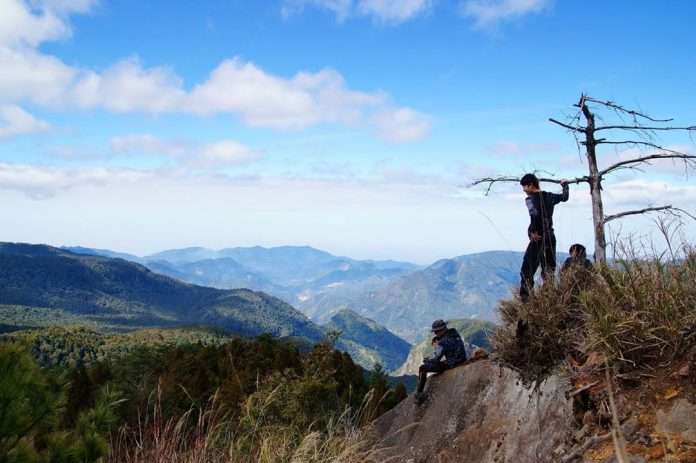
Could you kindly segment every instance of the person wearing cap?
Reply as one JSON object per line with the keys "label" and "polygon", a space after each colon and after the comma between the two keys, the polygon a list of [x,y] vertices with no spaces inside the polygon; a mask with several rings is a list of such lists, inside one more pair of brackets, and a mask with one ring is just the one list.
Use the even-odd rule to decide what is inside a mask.
{"label": "person wearing cap", "polygon": [[419,369],[419,381],[417,390],[415,396],[417,402],[420,403],[425,399],[424,390],[427,379],[428,372],[440,373],[461,364],[467,360],[465,345],[456,329],[452,328],[448,328],[446,323],[442,320],[437,320],[432,323],[432,331],[436,337],[432,340],[435,348],[435,353],[430,357],[425,359]]}

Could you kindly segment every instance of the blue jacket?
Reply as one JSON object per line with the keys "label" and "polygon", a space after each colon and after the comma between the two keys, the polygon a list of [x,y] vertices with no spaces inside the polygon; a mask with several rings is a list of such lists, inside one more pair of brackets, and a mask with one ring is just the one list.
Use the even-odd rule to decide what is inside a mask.
{"label": "blue jacket", "polygon": [[439,344],[441,348],[436,357],[431,360],[436,361],[440,361],[444,355],[448,369],[460,364],[467,360],[465,346],[457,330],[453,328],[449,328],[442,337],[439,338]]}

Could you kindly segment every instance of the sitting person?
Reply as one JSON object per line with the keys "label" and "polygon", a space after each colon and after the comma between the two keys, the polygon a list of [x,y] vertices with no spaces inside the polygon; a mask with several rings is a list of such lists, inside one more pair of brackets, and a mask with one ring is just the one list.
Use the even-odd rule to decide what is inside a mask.
{"label": "sitting person", "polygon": [[[453,328],[448,329],[446,323],[442,320],[436,320],[432,325],[432,332],[436,335],[432,342],[435,348],[435,352],[431,357],[425,358],[419,369],[419,381],[417,390],[415,396],[417,402],[420,403],[425,399],[424,390],[428,372],[439,373],[465,362],[467,358],[464,344],[457,330]],[[444,356],[445,360],[441,361]]]}
{"label": "sitting person", "polygon": [[570,257],[567,258],[564,263],[561,271],[562,273],[573,268],[582,268],[588,270],[592,269],[592,265],[591,260],[587,259],[585,247],[581,244],[577,243],[572,245],[569,249]]}

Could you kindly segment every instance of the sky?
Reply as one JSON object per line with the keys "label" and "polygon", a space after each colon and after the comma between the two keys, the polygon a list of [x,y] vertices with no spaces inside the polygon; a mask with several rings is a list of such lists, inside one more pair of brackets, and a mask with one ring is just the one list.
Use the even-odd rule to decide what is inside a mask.
{"label": "sky", "polygon": [[[268,0],[264,1],[0,0],[0,241],[90,246],[144,255],[169,248],[306,245],[357,258],[396,259],[428,264],[438,259],[494,249],[525,250],[528,215],[519,185],[503,184],[490,192],[468,186],[476,178],[498,174],[518,176],[533,170],[558,178],[585,176],[587,167],[572,135],[547,120],[572,118],[582,92],[688,126],[696,124],[696,46],[691,27],[696,17],[695,2],[518,0]],[[696,185],[682,167],[665,161],[636,171],[621,171],[605,180],[605,209],[608,214],[641,207],[671,204],[696,214]],[[554,221],[560,251],[577,241],[593,247],[590,198],[587,187],[572,186],[570,201],[557,207]],[[609,234],[647,242],[661,240],[654,217],[632,217],[613,223]],[[695,140],[682,133],[664,133],[652,141],[688,154],[696,152]],[[648,152],[619,144],[599,149],[600,166]],[[676,231],[687,241],[696,238],[696,227],[688,220]],[[606,111],[603,121],[615,121],[616,115]],[[556,184],[541,186],[558,192]]]}

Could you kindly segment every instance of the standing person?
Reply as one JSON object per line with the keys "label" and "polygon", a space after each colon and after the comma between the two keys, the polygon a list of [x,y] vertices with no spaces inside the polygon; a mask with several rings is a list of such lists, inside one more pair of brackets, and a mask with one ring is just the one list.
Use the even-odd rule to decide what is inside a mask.
{"label": "standing person", "polygon": [[556,267],[556,240],[553,227],[553,219],[554,206],[560,202],[566,202],[569,197],[568,180],[561,180],[562,194],[556,194],[540,190],[538,178],[534,174],[528,173],[521,178],[520,183],[524,192],[527,196],[525,201],[530,215],[530,223],[528,230],[529,243],[524,256],[521,271],[520,297],[523,302],[527,301],[534,284],[534,278],[537,268],[541,265],[543,279],[554,275]]}
{"label": "standing person", "polygon": [[[416,401],[420,404],[425,399],[424,390],[427,379],[427,372],[441,373],[466,361],[466,352],[464,344],[457,330],[453,328],[448,328],[446,323],[442,320],[437,320],[432,323],[432,331],[435,335],[435,339],[433,339],[433,346],[436,352],[430,357],[425,359],[419,369],[419,381],[417,390],[415,396]],[[441,361],[444,356],[445,361]]]}

